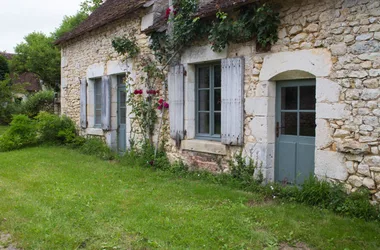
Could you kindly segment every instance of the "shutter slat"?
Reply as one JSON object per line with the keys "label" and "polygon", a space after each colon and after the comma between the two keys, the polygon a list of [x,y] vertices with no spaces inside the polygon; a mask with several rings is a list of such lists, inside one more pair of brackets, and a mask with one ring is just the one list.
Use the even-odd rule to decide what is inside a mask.
{"label": "shutter slat", "polygon": [[184,70],[183,65],[178,65],[170,68],[168,80],[169,96],[169,106],[170,134],[171,138],[176,139],[178,135],[180,139],[184,139]]}
{"label": "shutter slat", "polygon": [[243,145],[243,127],[244,121],[243,104],[244,94],[243,96],[244,86],[244,58],[230,58],[222,60],[222,134],[221,139],[222,143],[229,145]]}
{"label": "shutter slat", "polygon": [[103,76],[102,79],[102,129],[105,130],[110,130],[111,128],[111,88],[110,77],[106,76]]}
{"label": "shutter slat", "polygon": [[83,78],[80,82],[80,122],[81,126],[83,129],[87,128],[87,82],[86,78]]}

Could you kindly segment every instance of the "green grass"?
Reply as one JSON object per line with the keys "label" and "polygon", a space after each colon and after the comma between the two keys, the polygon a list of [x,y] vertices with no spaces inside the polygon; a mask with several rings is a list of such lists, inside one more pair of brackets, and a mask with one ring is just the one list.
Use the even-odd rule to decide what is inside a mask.
{"label": "green grass", "polygon": [[209,183],[205,181],[180,178],[164,172],[126,166],[113,162],[105,162],[93,157],[80,154],[73,150],[54,147],[39,147],[4,153],[0,153],[0,232],[10,233],[18,246],[24,249],[157,249],[277,249],[282,242],[291,245],[301,242],[312,248],[319,249],[380,249],[380,223],[340,217],[328,211],[292,203],[264,202],[260,194],[248,193]]}
{"label": "green grass", "polygon": [[0,137],[8,128],[8,126],[6,126],[0,125]]}

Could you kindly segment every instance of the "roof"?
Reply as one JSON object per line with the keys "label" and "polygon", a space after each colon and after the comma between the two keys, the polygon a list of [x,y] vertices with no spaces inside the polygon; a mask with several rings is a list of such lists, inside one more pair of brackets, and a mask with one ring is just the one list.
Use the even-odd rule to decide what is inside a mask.
{"label": "roof", "polygon": [[[198,12],[194,15],[197,17],[205,18],[216,14],[219,10],[223,10],[225,11],[251,3],[259,1],[257,0],[204,0],[203,3],[201,1]],[[165,15],[162,15],[159,21],[155,24],[143,32],[149,33],[154,31],[158,31],[160,32],[166,29],[167,21]]]}
{"label": "roof", "polygon": [[55,41],[55,44],[60,44],[103,26],[114,21],[126,16],[128,14],[132,13],[144,5],[149,0],[107,0],[98,8],[85,20],[80,24],[73,30],[63,35],[62,37]]}
{"label": "roof", "polygon": [[[10,73],[12,78],[13,78],[14,84],[18,84],[29,83],[31,83],[24,87],[28,92],[36,92],[41,90],[41,87],[39,83],[39,77],[33,73],[29,72],[25,72],[20,74],[19,75]],[[5,57],[6,59],[10,60],[17,54],[8,53],[4,52],[0,52],[0,55]]]}
{"label": "roof", "polygon": [[0,52],[0,56],[2,56],[6,58],[7,60],[11,60],[12,58],[15,54],[3,52]]}

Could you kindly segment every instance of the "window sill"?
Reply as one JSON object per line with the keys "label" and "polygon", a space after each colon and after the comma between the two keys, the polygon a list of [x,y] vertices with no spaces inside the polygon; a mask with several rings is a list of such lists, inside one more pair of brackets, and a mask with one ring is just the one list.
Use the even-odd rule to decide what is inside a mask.
{"label": "window sill", "polygon": [[89,135],[103,136],[104,134],[103,130],[100,128],[87,128],[86,133]]}
{"label": "window sill", "polygon": [[203,140],[183,140],[181,144],[181,149],[184,150],[197,152],[213,154],[218,155],[227,155],[227,149],[226,145],[225,145],[220,142]]}

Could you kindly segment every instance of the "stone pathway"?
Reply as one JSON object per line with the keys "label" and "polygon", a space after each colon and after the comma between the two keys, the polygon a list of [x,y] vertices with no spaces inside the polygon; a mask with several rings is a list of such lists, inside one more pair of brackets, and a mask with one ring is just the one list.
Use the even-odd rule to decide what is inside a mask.
{"label": "stone pathway", "polygon": [[11,236],[10,234],[4,234],[0,233],[0,250],[20,250],[18,249],[13,246],[12,247]]}

